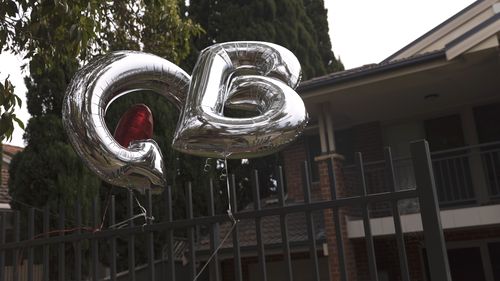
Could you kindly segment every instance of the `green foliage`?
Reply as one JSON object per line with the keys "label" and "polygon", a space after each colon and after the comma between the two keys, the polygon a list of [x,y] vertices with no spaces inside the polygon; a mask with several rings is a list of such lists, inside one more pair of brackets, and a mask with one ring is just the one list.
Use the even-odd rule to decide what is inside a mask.
{"label": "green foliage", "polygon": [[184,63],[185,69],[191,69],[199,52],[204,48],[217,42],[222,42],[242,40],[252,40],[272,42],[286,47],[296,55],[301,63],[305,79],[311,78],[335,71],[342,70],[343,66],[335,58],[332,51],[328,31],[327,14],[322,0],[264,0],[244,1],[222,0],[215,1],[205,0],[192,1],[188,9],[190,17],[200,24],[206,32],[193,39],[194,52]]}
{"label": "green foliage", "polygon": [[329,31],[327,17],[327,11],[324,7],[324,0],[303,0],[306,10],[306,12],[313,25],[315,31],[315,39],[316,45],[320,54],[321,62],[325,67],[327,73],[344,70],[344,68],[340,60],[335,58],[332,50],[332,46],[329,35]]}
{"label": "green foliage", "polygon": [[[20,202],[25,202],[31,205],[41,207],[49,204],[52,210],[59,210],[59,206],[64,205],[71,211],[77,198],[93,198],[97,193],[97,188],[100,183],[98,179],[81,166],[81,162],[71,147],[67,145],[67,139],[62,128],[62,123],[60,118],[51,114],[30,119],[26,131],[26,137],[37,142],[32,141],[19,156],[15,156],[10,166],[11,177],[9,181],[10,193],[14,200],[13,207],[19,207]],[[88,208],[89,201],[82,201]]]}
{"label": "green foliage", "polygon": [[[0,44],[3,49],[25,57],[29,62],[30,76],[25,78],[27,89],[27,107],[32,117],[28,124],[25,135],[27,147],[13,159],[10,169],[9,191],[13,199],[13,208],[26,211],[26,204],[40,208],[48,205],[55,214],[61,205],[66,207],[68,222],[74,225],[74,206],[77,199],[81,201],[84,225],[91,225],[89,207],[94,197],[101,194],[103,208],[110,187],[104,184],[84,166],[69,144],[62,125],[61,116],[62,101],[67,86],[77,69],[97,55],[110,51],[123,49],[142,50],[156,54],[176,63],[188,56],[190,37],[201,30],[193,22],[181,15],[177,0],[131,0],[117,1],[95,0],[5,0],[0,3]],[[153,112],[155,120],[155,137],[160,143],[170,171],[169,179],[175,178],[173,166],[185,159],[172,153],[169,145],[177,118],[175,110],[158,96],[141,93],[134,97],[127,96],[113,105],[106,117],[109,128],[113,129],[121,114],[133,103],[139,102],[149,104]],[[126,190],[114,188],[112,193],[117,193],[123,200]],[[178,167],[193,165],[190,158]],[[55,216],[51,222],[53,229],[57,228]],[[117,203],[117,208],[123,210],[124,204]],[[195,175],[183,174],[187,178],[195,178]],[[138,251],[137,256],[139,261],[143,258]],[[39,231],[41,220],[36,220]],[[123,213],[118,215],[118,219],[123,218]],[[72,274],[71,270],[67,270],[68,275]]]}
{"label": "green foliage", "polygon": [[4,81],[4,83],[0,83],[0,113],[1,111],[0,120],[0,143],[5,139],[9,141],[12,139],[12,135],[14,130],[14,121],[18,124],[20,128],[24,130],[24,123],[18,118],[14,112],[16,105],[20,108],[22,104],[21,100],[18,96],[14,94],[14,87],[7,77]]}

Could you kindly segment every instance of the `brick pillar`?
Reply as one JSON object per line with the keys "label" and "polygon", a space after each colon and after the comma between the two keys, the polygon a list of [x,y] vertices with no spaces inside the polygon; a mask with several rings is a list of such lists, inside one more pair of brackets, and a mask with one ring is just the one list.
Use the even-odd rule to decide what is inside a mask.
{"label": "brick pillar", "polygon": [[[347,270],[348,279],[352,281],[356,281],[357,279],[354,250],[353,246],[348,237],[347,230],[347,211],[345,208],[339,210],[340,222],[341,230],[339,234],[335,228],[334,219],[332,210],[328,209],[324,211],[324,217],[325,231],[328,247],[328,253],[330,264],[330,280],[335,281],[340,280],[340,275],[336,236],[337,234],[342,235],[345,257],[345,263]],[[334,166],[334,170],[336,177],[336,188],[337,198],[345,197],[348,194],[344,182],[344,176],[342,172],[342,168],[344,157],[336,153],[327,154],[314,158],[319,168],[320,180],[319,188],[322,200],[331,200],[330,183],[328,173],[328,161],[333,158]]]}
{"label": "brick pillar", "polygon": [[300,140],[289,146],[282,152],[284,165],[284,175],[286,182],[287,194],[289,199],[296,201],[302,201],[304,197],[303,196],[303,180],[302,182],[303,164],[307,157],[306,148],[303,139]]}

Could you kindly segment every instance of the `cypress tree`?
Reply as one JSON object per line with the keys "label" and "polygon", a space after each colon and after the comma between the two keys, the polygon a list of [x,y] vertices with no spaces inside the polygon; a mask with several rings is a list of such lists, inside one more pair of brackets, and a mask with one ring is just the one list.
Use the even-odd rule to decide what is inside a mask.
{"label": "cypress tree", "polygon": [[186,60],[184,66],[188,69],[192,68],[200,50],[208,46],[218,42],[245,40],[251,40],[272,42],[284,46],[293,52],[300,61],[303,70],[304,80],[335,71],[343,70],[342,64],[337,61],[332,51],[328,31],[327,15],[323,0],[264,0],[246,1],[220,0],[214,1],[206,0],[191,1],[188,11],[190,17],[201,25],[205,32],[193,40],[193,51],[188,60]]}

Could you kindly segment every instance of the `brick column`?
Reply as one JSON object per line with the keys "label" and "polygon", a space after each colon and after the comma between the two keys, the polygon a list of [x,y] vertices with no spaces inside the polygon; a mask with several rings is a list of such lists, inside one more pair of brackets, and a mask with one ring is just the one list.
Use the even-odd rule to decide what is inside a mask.
{"label": "brick column", "polygon": [[302,201],[304,197],[303,194],[303,182],[302,178],[303,164],[307,157],[306,148],[303,139],[301,139],[289,146],[282,152],[284,165],[284,175],[286,180],[286,184],[288,199],[296,201]]}
{"label": "brick column", "polygon": [[[324,219],[325,231],[328,247],[328,253],[330,264],[329,270],[330,272],[330,280],[335,281],[340,280],[339,260],[338,256],[336,235],[342,235],[345,257],[345,264],[347,268],[347,273],[349,281],[356,281],[357,279],[355,259],[353,246],[348,237],[347,230],[347,211],[345,208],[339,210],[340,223],[341,231],[338,233],[334,223],[333,211],[330,209],[324,210]],[[337,198],[345,197],[347,193],[344,182],[344,176],[342,171],[342,167],[344,158],[342,155],[335,153],[329,154],[316,157],[315,160],[319,168],[320,179],[319,190],[322,200],[331,200],[330,186],[330,182],[328,174],[328,161],[333,158],[334,166],[334,170],[336,177],[336,190]]]}

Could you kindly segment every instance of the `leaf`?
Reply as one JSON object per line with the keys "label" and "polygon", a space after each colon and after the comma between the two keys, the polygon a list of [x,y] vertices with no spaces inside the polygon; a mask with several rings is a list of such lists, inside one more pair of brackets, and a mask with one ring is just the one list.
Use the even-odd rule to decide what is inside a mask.
{"label": "leaf", "polygon": [[21,108],[22,106],[22,102],[21,98],[20,98],[16,95],[14,95],[15,98],[19,107]]}
{"label": "leaf", "polygon": [[1,83],[0,84],[0,105],[3,105],[5,100],[5,96],[4,93],[5,89]]}
{"label": "leaf", "polygon": [[12,119],[10,115],[3,113],[0,122],[0,135],[3,136],[4,136],[9,140],[11,139],[14,128]]}
{"label": "leaf", "polygon": [[8,125],[7,121],[2,118],[1,120],[0,118],[0,135],[2,136],[6,135],[5,134],[6,131],[7,133]]}
{"label": "leaf", "polygon": [[16,122],[21,129],[25,130],[25,127],[23,122],[18,118],[16,117],[18,116],[12,115],[13,120]]}
{"label": "leaf", "polygon": [[7,141],[11,141],[12,140],[13,130],[14,132],[14,127],[11,119],[10,122],[10,128],[9,126],[7,133],[6,131],[5,135],[7,139]]}

